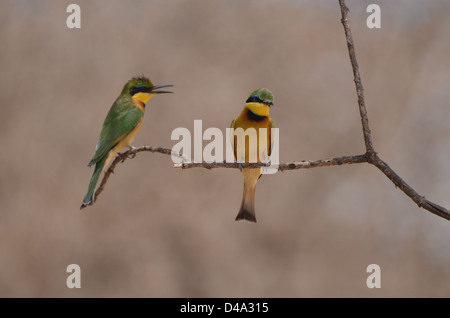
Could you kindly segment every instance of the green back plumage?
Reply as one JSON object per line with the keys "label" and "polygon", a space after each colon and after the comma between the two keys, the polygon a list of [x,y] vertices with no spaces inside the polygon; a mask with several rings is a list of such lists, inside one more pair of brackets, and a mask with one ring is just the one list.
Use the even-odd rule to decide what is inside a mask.
{"label": "green back plumage", "polygon": [[140,77],[138,78],[133,78],[125,84],[120,95],[116,100],[108,113],[104,123],[94,155],[88,165],[91,166],[102,160],[115,145],[138,125],[142,118],[143,112],[139,107],[134,104],[130,92],[131,88],[141,85],[145,85],[149,87],[154,87],[150,80],[144,77]]}

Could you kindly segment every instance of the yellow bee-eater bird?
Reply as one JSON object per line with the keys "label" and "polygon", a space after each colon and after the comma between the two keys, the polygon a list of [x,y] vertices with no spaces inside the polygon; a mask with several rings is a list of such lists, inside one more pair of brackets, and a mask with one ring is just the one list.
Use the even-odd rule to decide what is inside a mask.
{"label": "yellow bee-eater bird", "polygon": [[[269,116],[269,109],[273,104],[273,94],[266,88],[254,90],[246,101],[245,107],[237,118],[232,121],[231,126],[235,130],[241,128],[245,131],[249,128],[255,128],[256,136],[252,142],[250,137],[245,139],[245,142],[238,142],[238,137],[233,133],[231,140],[237,162],[251,162],[252,158],[256,158],[258,162],[267,162],[271,153],[272,141],[271,130],[274,126],[272,120]],[[246,220],[252,222],[256,222],[255,209],[255,190],[256,184],[261,175],[261,167],[256,168],[242,168],[242,173],[244,177],[244,185],[242,203],[235,221],[242,220]],[[260,128],[266,128],[267,142],[260,142]]]}
{"label": "yellow bee-eater bird", "polygon": [[131,147],[132,142],[140,128],[143,120],[146,104],[155,94],[168,93],[173,93],[169,91],[156,90],[165,87],[169,87],[174,85],[153,85],[148,78],[143,76],[133,78],[125,84],[120,94],[111,107],[104,122],[94,154],[87,166],[95,165],[94,173],[90,181],[87,193],[81,206],[81,209],[93,203],[94,193],[101,173],[106,169],[113,158],[126,147]]}

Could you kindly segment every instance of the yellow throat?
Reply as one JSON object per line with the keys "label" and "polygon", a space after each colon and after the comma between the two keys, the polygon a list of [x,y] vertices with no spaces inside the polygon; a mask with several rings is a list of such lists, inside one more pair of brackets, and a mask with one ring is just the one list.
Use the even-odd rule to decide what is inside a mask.
{"label": "yellow throat", "polygon": [[[133,102],[141,107],[145,105],[146,103],[147,105],[148,100],[152,98],[155,94],[148,93],[142,92],[138,92],[140,93],[137,93],[132,96]],[[142,105],[143,103],[144,105]]]}
{"label": "yellow throat", "polygon": [[261,116],[269,116],[269,106],[265,104],[261,103],[253,102],[248,102],[250,103],[246,103],[246,107],[250,110],[255,114]]}

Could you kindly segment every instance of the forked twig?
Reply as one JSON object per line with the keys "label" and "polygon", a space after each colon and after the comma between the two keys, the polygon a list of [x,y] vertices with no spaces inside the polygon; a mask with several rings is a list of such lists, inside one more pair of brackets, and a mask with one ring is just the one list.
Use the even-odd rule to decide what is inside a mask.
{"label": "forked twig", "polygon": [[408,196],[419,206],[431,212],[448,220],[450,220],[450,211],[426,199],[420,195],[410,186],[385,162],[377,154],[373,146],[364,97],[364,90],[359,72],[359,68],[356,57],[354,44],[348,18],[349,9],[346,6],[344,0],[339,0],[342,17],[341,21],[343,25],[347,42],[348,50],[354,76],[354,80],[356,88],[364,138],[366,150],[366,156],[369,163],[375,166],[380,170],[401,190]]}

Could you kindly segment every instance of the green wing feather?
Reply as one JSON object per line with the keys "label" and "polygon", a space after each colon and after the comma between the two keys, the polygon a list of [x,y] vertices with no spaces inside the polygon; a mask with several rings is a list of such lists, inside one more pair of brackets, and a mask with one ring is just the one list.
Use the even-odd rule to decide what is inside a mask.
{"label": "green wing feather", "polygon": [[88,165],[90,166],[95,164],[108,155],[109,151],[136,127],[142,119],[143,113],[141,109],[135,106],[126,108],[117,109],[116,105],[114,105],[109,112],[104,122],[98,143],[94,155]]}

